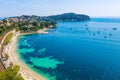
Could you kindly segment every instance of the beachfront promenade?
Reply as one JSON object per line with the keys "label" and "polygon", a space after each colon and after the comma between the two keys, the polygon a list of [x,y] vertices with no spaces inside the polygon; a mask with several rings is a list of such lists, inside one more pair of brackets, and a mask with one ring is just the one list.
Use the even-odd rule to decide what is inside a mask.
{"label": "beachfront promenade", "polygon": [[4,45],[3,45],[6,38],[11,32],[15,32],[15,30],[11,30],[13,31],[10,31],[3,36],[0,42],[0,72],[5,70],[5,65],[3,64],[3,60],[2,56],[3,50]]}
{"label": "beachfront promenade", "polygon": [[3,48],[4,44],[3,46],[5,40],[9,33],[13,32],[14,31],[10,31],[7,33],[1,38],[0,43],[0,72],[5,70],[5,67],[3,63],[2,56]]}

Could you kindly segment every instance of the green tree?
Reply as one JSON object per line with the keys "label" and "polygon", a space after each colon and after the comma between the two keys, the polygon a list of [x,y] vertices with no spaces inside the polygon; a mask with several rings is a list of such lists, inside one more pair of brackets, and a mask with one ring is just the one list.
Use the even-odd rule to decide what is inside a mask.
{"label": "green tree", "polygon": [[2,31],[4,30],[0,29],[0,35],[4,32]]}
{"label": "green tree", "polygon": [[11,33],[6,37],[5,42],[5,44],[9,44],[13,35],[13,33]]}
{"label": "green tree", "polygon": [[22,75],[18,74],[19,70],[20,70],[20,66],[16,65],[12,68],[6,69],[6,70],[0,73],[0,80],[25,80],[20,76]]}
{"label": "green tree", "polygon": [[7,61],[9,57],[9,55],[7,53],[5,54]]}

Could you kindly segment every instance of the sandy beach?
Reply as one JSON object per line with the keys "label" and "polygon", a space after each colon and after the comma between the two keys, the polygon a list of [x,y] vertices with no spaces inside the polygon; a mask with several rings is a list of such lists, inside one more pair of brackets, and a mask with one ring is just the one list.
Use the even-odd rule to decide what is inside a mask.
{"label": "sandy beach", "polygon": [[[19,32],[15,32],[14,30],[14,34],[11,40],[10,44],[7,45],[5,49],[6,53],[8,53],[9,57],[9,62],[13,62],[14,65],[20,65],[20,72],[19,72],[24,79],[25,80],[48,80],[42,76],[39,75],[33,71],[21,61],[18,55],[16,50],[17,46],[17,40],[18,36],[23,35],[28,33],[24,33],[22,34]],[[45,34],[49,32],[43,32],[47,29],[42,29],[44,30],[39,30],[38,33],[45,33]]]}

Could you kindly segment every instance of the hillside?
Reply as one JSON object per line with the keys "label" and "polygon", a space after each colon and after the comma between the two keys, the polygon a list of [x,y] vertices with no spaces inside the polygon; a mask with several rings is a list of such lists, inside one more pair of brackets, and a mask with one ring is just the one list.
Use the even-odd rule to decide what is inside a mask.
{"label": "hillside", "polygon": [[86,15],[81,14],[69,13],[66,13],[58,15],[46,16],[39,16],[31,15],[33,16],[25,15],[19,16],[6,18],[2,20],[0,20],[0,35],[1,35],[7,31],[11,30],[12,29],[20,30],[22,32],[31,32],[31,31],[33,32],[38,30],[39,29],[48,28],[55,27],[56,23],[57,22],[61,21],[65,22],[67,21],[72,22],[76,21],[74,22],[79,21],[89,21],[90,19],[90,17]]}
{"label": "hillside", "polygon": [[9,17],[12,18],[17,18],[16,20],[18,21],[18,19],[21,21],[37,21],[35,22],[40,21],[38,22],[45,21],[49,22],[53,21],[51,22],[65,21],[65,22],[68,21],[73,21],[71,22],[78,21],[89,21],[90,19],[90,17],[86,15],[82,14],[69,13],[66,13],[58,15],[46,16],[39,16],[31,15],[33,16],[25,15],[24,15],[16,17]]}
{"label": "hillside", "polygon": [[83,21],[90,20],[90,17],[86,15],[81,14],[69,13],[63,13],[65,14],[57,15],[50,16],[46,17],[48,18],[55,21]]}

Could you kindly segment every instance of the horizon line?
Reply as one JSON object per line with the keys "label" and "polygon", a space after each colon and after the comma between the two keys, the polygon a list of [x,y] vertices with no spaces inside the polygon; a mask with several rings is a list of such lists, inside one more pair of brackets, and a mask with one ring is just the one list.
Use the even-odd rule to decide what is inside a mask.
{"label": "horizon line", "polygon": [[[89,16],[90,18],[120,18],[120,16],[89,16],[90,15],[84,14],[85,15]],[[22,14],[22,15],[15,15],[15,16],[0,16],[0,18],[18,17],[17,16],[28,15],[28,16],[33,16],[34,15],[34,16],[40,16],[40,15],[35,15],[35,14]],[[60,14],[54,14],[54,15],[60,15]],[[52,16],[52,15],[46,15],[46,16]],[[80,14],[80,13],[75,13],[75,14]],[[64,14],[64,13],[61,13],[61,14]],[[70,13],[70,12],[69,12]],[[74,12],[73,13],[74,13]],[[83,13],[82,13],[83,14]],[[44,15],[45,16],[45,15]]]}

